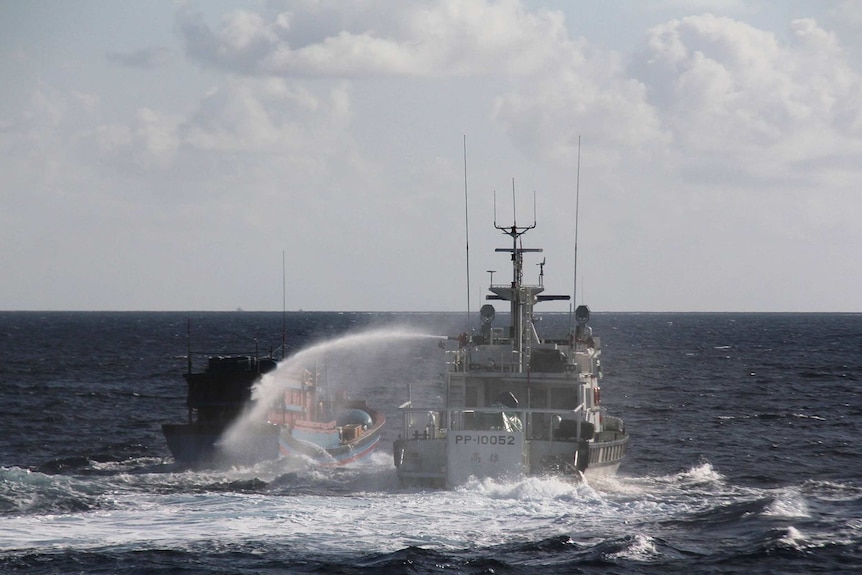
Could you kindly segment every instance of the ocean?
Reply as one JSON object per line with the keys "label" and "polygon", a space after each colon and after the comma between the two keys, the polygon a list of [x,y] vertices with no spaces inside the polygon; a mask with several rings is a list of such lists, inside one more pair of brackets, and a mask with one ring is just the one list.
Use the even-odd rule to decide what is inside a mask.
{"label": "ocean", "polygon": [[[267,573],[672,574],[849,573],[862,571],[862,314],[594,313],[591,325],[603,344],[602,402],[610,414],[622,417],[631,436],[629,451],[616,477],[575,484],[551,478],[529,478],[514,482],[475,481],[451,490],[402,488],[396,477],[390,449],[400,427],[397,407],[412,396],[416,404],[431,400],[443,391],[439,338],[479,325],[464,313],[235,312],[132,312],[0,312],[0,573],[55,574],[260,574]],[[184,371],[189,332],[193,350],[221,353],[270,349],[286,341],[290,354],[315,345],[327,377],[385,412],[388,420],[378,450],[367,464],[334,469],[283,460],[217,469],[185,470],[174,465],[159,429],[162,423],[186,420]],[[567,314],[544,314],[539,326],[550,334],[569,321]]]}

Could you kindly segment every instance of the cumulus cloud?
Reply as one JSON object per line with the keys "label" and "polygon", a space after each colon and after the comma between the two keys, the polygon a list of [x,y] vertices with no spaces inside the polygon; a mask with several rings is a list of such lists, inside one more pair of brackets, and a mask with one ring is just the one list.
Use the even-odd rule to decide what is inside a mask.
{"label": "cumulus cloud", "polygon": [[529,12],[516,0],[467,2],[443,0],[434,3],[408,2],[395,5],[378,1],[347,3],[329,1],[298,4],[300,8],[274,14],[266,20],[261,14],[239,11],[224,17],[216,30],[211,29],[200,13],[184,11],[177,17],[188,54],[200,63],[245,74],[355,77],[371,75],[386,75],[426,77],[456,76],[470,74],[514,74],[529,73],[554,58],[556,45],[567,42],[563,18],[559,13],[547,11]]}
{"label": "cumulus cloud", "polygon": [[752,176],[777,176],[796,162],[859,147],[862,142],[862,132],[859,128],[862,115],[862,78],[843,57],[838,40],[811,20],[796,20],[791,23],[792,42],[784,44],[772,33],[729,18],[704,15],[675,20],[650,29],[642,50],[631,66],[632,75],[640,79],[648,89],[648,102],[657,110],[663,126],[671,133],[680,158],[684,163],[687,158],[701,165],[713,162],[728,163],[731,157],[735,169],[750,172]]}
{"label": "cumulus cloud", "polygon": [[744,0],[654,0],[650,2],[644,2],[646,10],[653,11],[682,11],[690,13],[717,13],[726,14],[730,13],[741,14],[753,12],[757,10],[749,3]]}
{"label": "cumulus cloud", "polygon": [[620,154],[637,154],[639,149],[667,140],[654,109],[647,103],[646,90],[643,84],[626,76],[624,68],[616,55],[592,49],[584,41],[570,44],[559,52],[554,66],[549,66],[526,81],[513,83],[508,92],[495,98],[494,118],[505,131],[525,152],[541,161],[551,160],[563,164],[573,164],[577,153],[578,137],[583,136],[589,139],[595,158],[607,157],[602,162],[614,163]]}
{"label": "cumulus cloud", "polygon": [[[775,34],[728,17],[704,15],[673,20],[649,30],[640,51],[627,66],[619,55],[569,37],[562,14],[545,10],[529,11],[517,1],[463,3],[454,0],[386,5],[370,0],[346,5],[339,2],[301,2],[266,13],[237,11],[223,17],[217,28],[210,28],[201,14],[182,10],[178,18],[188,54],[200,63],[244,75],[287,78],[316,77],[356,80],[374,75],[405,78],[492,77],[503,79],[503,91],[489,105],[489,113],[520,147],[538,159],[571,163],[579,135],[587,135],[609,163],[621,153],[684,151],[691,163],[709,170],[709,163],[733,156],[752,177],[762,177],[786,161],[802,161],[858,144],[860,129],[860,77],[845,60],[838,39],[811,19],[790,22],[791,43],[782,43]],[[774,152],[773,156],[754,158],[752,150]]]}
{"label": "cumulus cloud", "polygon": [[[750,178],[767,179],[794,167],[807,173],[826,156],[848,169],[862,137],[862,80],[847,59],[836,36],[808,18],[789,22],[789,43],[774,34],[732,18],[706,15],[676,19],[650,29],[632,61],[569,35],[561,12],[527,9],[517,0],[466,2],[446,0],[392,4],[376,0],[348,3],[327,0],[270,5],[259,13],[240,9],[225,15],[211,28],[201,13],[181,9],[176,20],[189,57],[200,64],[235,73],[204,95],[192,110],[181,117],[143,106],[126,126],[105,122],[92,132],[101,152],[148,169],[169,167],[184,151],[217,153],[260,152],[273,148],[299,156],[310,142],[324,142],[314,149],[323,151],[350,127],[354,94],[348,83],[375,76],[409,79],[496,78],[498,93],[485,103],[487,114],[530,158],[562,164],[573,163],[579,136],[587,136],[598,159],[609,167],[634,155],[678,163],[682,171],[721,177],[728,162]],[[128,66],[152,66],[169,56],[164,50],[146,49],[135,52],[113,52],[108,59]],[[62,111],[48,107],[38,113],[41,123],[57,117]],[[336,83],[329,86],[308,83],[312,77]],[[17,124],[5,121],[7,131]]]}
{"label": "cumulus cloud", "polygon": [[[262,151],[274,146],[299,149],[320,138],[329,138],[334,131],[345,129],[350,120],[350,107],[345,96],[346,86],[342,83],[318,92],[306,85],[292,84],[276,77],[262,80],[237,79],[211,91],[203,97],[187,124],[185,138],[188,144],[203,150],[228,150]],[[313,126],[315,134],[309,133]]]}
{"label": "cumulus cloud", "polygon": [[357,79],[376,75],[403,78],[497,78],[504,92],[489,104],[488,112],[519,146],[536,159],[571,162],[576,152],[578,134],[588,134],[609,151],[615,146],[643,147],[665,137],[646,99],[644,85],[627,75],[618,55],[595,48],[583,39],[570,39],[562,13],[548,10],[529,11],[518,1],[464,3],[452,0],[433,2],[409,2],[396,5],[371,1],[346,4],[338,2],[295,3],[291,9],[268,16],[237,11],[223,18],[218,28],[212,30],[198,13],[182,12],[179,20],[188,53],[198,62],[247,75]]}

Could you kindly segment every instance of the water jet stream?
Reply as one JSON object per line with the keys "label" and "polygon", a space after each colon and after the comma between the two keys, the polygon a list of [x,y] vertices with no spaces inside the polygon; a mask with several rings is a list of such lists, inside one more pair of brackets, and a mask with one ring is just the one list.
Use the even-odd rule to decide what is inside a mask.
{"label": "water jet stream", "polygon": [[[301,350],[281,361],[275,370],[263,375],[252,390],[252,402],[225,433],[220,442],[221,448],[228,454],[241,454],[253,444],[256,428],[265,421],[266,414],[271,405],[279,400],[289,382],[301,379],[306,370],[317,371],[338,352],[362,354],[360,358],[348,358],[351,373],[357,373],[357,368],[368,369],[372,366],[367,364],[370,360],[373,365],[382,353],[392,349],[391,345],[397,342],[421,339],[446,340],[445,336],[418,333],[407,328],[382,328],[351,334],[316,344]],[[334,381],[324,372],[324,385],[332,392],[339,390],[347,391],[350,382]],[[353,366],[353,362],[360,362],[360,366]]]}

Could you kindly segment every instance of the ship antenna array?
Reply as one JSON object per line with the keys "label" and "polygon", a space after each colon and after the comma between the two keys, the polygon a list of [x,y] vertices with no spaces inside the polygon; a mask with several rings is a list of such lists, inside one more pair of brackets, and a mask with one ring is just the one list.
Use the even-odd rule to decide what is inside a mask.
{"label": "ship antenna array", "polygon": [[[514,207],[514,178],[513,180],[513,224],[510,226],[501,226],[497,224],[496,217],[496,191],[494,194],[495,201],[494,210],[495,214],[494,221],[494,227],[512,238],[513,242],[513,246],[511,249],[511,257],[514,265],[513,272],[513,287],[521,285],[523,273],[521,255],[526,251],[541,251],[540,249],[534,250],[524,249],[522,243],[519,248],[519,241],[522,235],[528,231],[536,227],[535,204],[535,191],[534,194],[534,216],[533,223],[528,226],[517,226],[516,211]],[[510,251],[509,249],[503,248],[498,248],[497,251]]]}

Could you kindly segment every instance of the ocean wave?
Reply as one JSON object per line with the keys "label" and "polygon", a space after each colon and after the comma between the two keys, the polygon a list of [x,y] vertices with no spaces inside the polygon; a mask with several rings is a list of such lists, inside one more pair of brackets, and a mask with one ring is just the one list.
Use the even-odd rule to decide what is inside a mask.
{"label": "ocean wave", "polygon": [[846,502],[851,501],[862,501],[862,485],[847,482],[810,479],[803,481],[800,485],[800,489],[805,493],[815,497],[819,500],[824,501]]}
{"label": "ocean wave", "polygon": [[64,476],[52,476],[16,467],[2,467],[0,471],[0,515],[40,515],[90,511],[101,507],[103,503],[101,497],[103,490],[91,482],[80,481]]}

